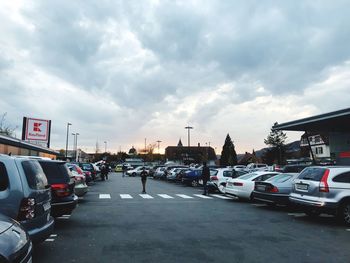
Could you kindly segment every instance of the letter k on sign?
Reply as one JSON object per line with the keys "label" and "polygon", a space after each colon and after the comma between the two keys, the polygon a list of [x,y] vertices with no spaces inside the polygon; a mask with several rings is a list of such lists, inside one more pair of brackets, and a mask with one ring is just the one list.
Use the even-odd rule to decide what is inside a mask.
{"label": "letter k on sign", "polygon": [[41,132],[40,125],[41,127],[42,123],[34,122],[33,127],[34,125],[33,130],[33,131],[37,132]]}

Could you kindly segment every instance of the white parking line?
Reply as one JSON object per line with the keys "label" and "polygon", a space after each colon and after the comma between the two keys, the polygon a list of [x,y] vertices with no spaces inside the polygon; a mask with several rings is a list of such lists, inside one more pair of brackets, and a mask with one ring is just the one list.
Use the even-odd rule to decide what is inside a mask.
{"label": "white parking line", "polygon": [[153,199],[153,197],[147,194],[139,194],[142,198],[147,199]]}
{"label": "white parking line", "polygon": [[258,207],[265,207],[268,205],[266,204],[261,204],[253,203],[250,205]]}
{"label": "white parking line", "polygon": [[57,234],[51,234],[50,237],[53,237],[51,238],[56,237],[57,237]]}
{"label": "white parking line", "polygon": [[173,199],[173,197],[166,194],[159,194],[157,195],[165,199]]}
{"label": "white parking line", "polygon": [[99,198],[102,199],[111,199],[111,195],[109,194],[99,194]]}
{"label": "white parking line", "polygon": [[178,196],[185,199],[193,199],[193,197],[187,195],[181,194],[175,194]]}
{"label": "white parking line", "polygon": [[200,198],[207,199],[214,199],[212,197],[200,194],[194,194],[194,196],[196,196]]}
{"label": "white parking line", "polygon": [[221,199],[229,200],[233,199],[233,198],[226,196],[215,194],[210,195]]}
{"label": "white parking line", "polygon": [[300,217],[304,217],[307,215],[304,213],[288,213],[289,216]]}
{"label": "white parking line", "polygon": [[350,229],[347,229],[345,230],[350,232]]}
{"label": "white parking line", "polygon": [[133,199],[133,197],[131,195],[127,194],[120,194],[120,197],[123,199]]}
{"label": "white parking line", "polygon": [[48,242],[52,242],[56,239],[51,239],[49,238],[44,241]]}

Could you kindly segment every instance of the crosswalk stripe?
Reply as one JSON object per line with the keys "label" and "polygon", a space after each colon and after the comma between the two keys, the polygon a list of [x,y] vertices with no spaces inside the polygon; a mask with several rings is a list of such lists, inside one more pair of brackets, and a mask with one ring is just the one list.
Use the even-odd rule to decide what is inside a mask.
{"label": "crosswalk stripe", "polygon": [[260,204],[254,203],[250,205],[258,207],[264,207],[268,205],[266,204]]}
{"label": "crosswalk stripe", "polygon": [[154,198],[150,195],[146,194],[139,194],[142,198],[147,199],[152,199]]}
{"label": "crosswalk stripe", "polygon": [[194,194],[194,196],[196,196],[200,198],[207,199],[214,199],[212,197],[204,195],[198,194]]}
{"label": "crosswalk stripe", "polygon": [[99,194],[99,198],[102,199],[111,199],[111,195],[109,194]]}
{"label": "crosswalk stripe", "polygon": [[56,239],[51,239],[49,238],[44,241],[49,242],[54,242],[55,240]]}
{"label": "crosswalk stripe", "polygon": [[210,195],[218,198],[227,200],[231,200],[233,198],[225,196],[216,194],[215,194]]}
{"label": "crosswalk stripe", "polygon": [[120,194],[120,197],[123,199],[133,199],[133,197],[131,195],[127,194]]}
{"label": "crosswalk stripe", "polygon": [[157,195],[165,199],[173,199],[173,197],[166,194],[159,194]]}
{"label": "crosswalk stripe", "polygon": [[178,196],[185,199],[192,199],[193,197],[187,195],[181,194],[175,194]]}

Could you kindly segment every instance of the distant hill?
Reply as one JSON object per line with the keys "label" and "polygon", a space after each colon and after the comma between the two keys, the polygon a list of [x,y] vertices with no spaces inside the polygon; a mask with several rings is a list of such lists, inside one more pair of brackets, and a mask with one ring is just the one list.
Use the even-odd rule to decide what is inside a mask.
{"label": "distant hill", "polygon": [[[285,150],[289,153],[293,152],[297,152],[300,151],[300,140],[299,140],[286,144],[287,150]],[[257,150],[255,151],[256,157],[261,158],[267,150],[271,148],[272,147],[265,147],[267,148],[263,148],[259,150]],[[238,160],[244,156],[246,154],[237,154]]]}

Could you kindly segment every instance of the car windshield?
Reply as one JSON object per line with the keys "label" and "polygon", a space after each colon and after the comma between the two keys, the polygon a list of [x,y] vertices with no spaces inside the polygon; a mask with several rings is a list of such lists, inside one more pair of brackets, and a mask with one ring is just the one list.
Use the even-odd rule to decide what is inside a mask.
{"label": "car windshield", "polygon": [[40,162],[41,165],[43,169],[48,180],[49,184],[62,183],[68,183],[70,179],[69,177],[69,173],[70,173],[65,163],[53,162]]}
{"label": "car windshield", "polygon": [[92,170],[92,169],[90,164],[82,164],[82,169],[85,170]]}
{"label": "car windshield", "polygon": [[273,177],[266,180],[268,182],[278,183],[282,183],[287,181],[296,176],[292,174],[278,174],[280,175],[273,176]]}
{"label": "car windshield", "polygon": [[298,177],[300,179],[315,181],[321,181],[322,178],[326,170],[325,168],[315,167],[311,167],[303,170]]}
{"label": "car windshield", "polygon": [[22,162],[22,166],[26,176],[28,184],[30,188],[38,190],[42,190],[45,189],[45,186],[48,185],[48,181],[43,170],[40,165],[37,161],[31,161],[27,160],[29,161],[24,161]]}
{"label": "car windshield", "polygon": [[233,171],[224,171],[223,174],[224,177],[232,177],[233,173]]}
{"label": "car windshield", "polygon": [[239,177],[238,178],[238,179],[247,180],[252,178],[258,174],[254,173],[250,173],[248,174],[243,175]]}

